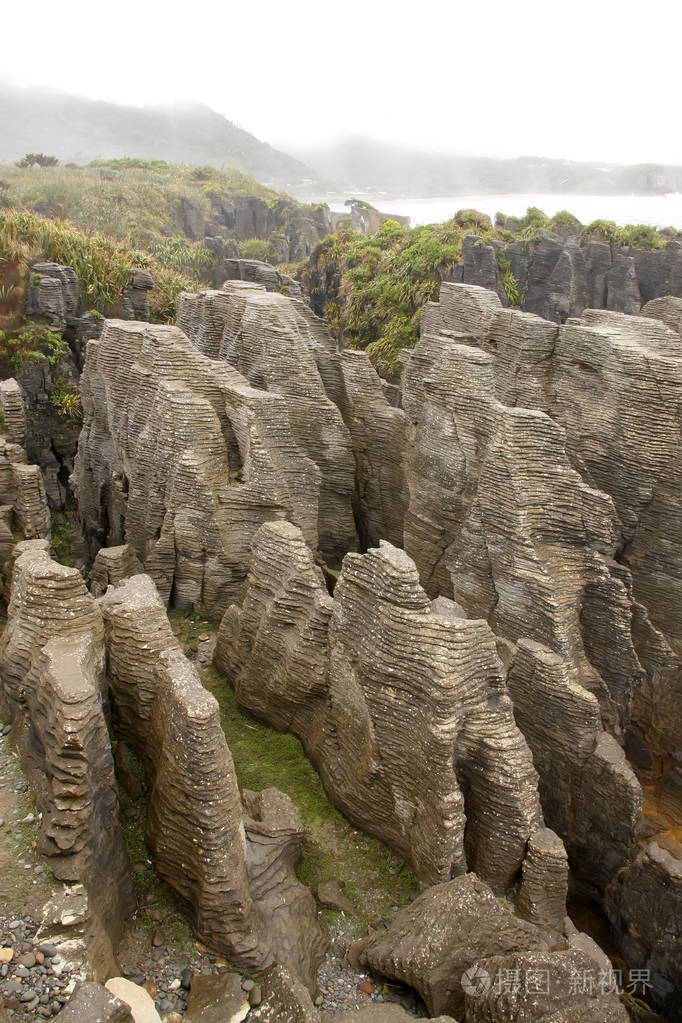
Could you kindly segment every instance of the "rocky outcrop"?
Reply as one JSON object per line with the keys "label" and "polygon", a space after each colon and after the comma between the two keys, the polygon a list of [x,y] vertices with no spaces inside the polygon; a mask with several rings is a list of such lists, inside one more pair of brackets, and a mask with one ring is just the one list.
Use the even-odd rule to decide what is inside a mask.
{"label": "rocky outcrop", "polygon": [[520,308],[562,324],[570,317],[580,316],[588,307],[636,315],[642,306],[654,300],[667,300],[665,296],[682,296],[682,244],[671,240],[664,249],[653,250],[625,248],[591,238],[564,236],[542,229],[532,242],[514,241],[507,245],[500,242],[485,244],[480,237],[472,235],[463,239],[461,260],[455,267],[451,277],[454,282],[480,286],[496,292],[504,305],[510,304],[504,285],[505,272],[513,273]]}
{"label": "rocky outcrop", "polygon": [[49,538],[51,534],[51,520],[48,507],[43,477],[39,465],[27,464],[25,451],[16,444],[10,443],[0,436],[0,506],[4,527],[0,535],[4,535],[3,554],[0,554],[0,562],[9,557],[15,539],[30,539]]}
{"label": "rocky outcrop", "polygon": [[158,872],[176,892],[187,911],[196,934],[248,971],[258,971],[278,959],[314,990],[315,975],[324,947],[312,896],[295,878],[294,868],[302,852],[303,827],[286,797],[274,790],[245,795],[246,815],[242,809],[233,762],[222,731],[218,702],[204,688],[176,642],[157,591],[150,577],[139,574],[108,590],[101,602],[106,629],[112,712],[117,732],[133,747],[145,765],[149,795],[147,839]]}
{"label": "rocky outcrop", "polygon": [[121,298],[121,317],[125,320],[149,320],[150,311],[148,294],[155,286],[154,280],[149,271],[137,268],[131,272]]}
{"label": "rocky outcrop", "polygon": [[303,457],[315,466],[320,478],[316,530],[321,554],[330,565],[338,567],[344,554],[357,545],[351,502],[354,485],[354,463],[350,439],[338,409],[327,395],[318,363],[323,360],[329,362],[333,356],[331,339],[316,336],[310,328],[308,317],[299,305],[278,294],[273,294],[256,287],[236,287],[227,282],[224,291],[181,295],[178,304],[178,325],[203,354],[225,361],[243,374],[250,386],[280,396],[283,418],[291,433],[291,438]]}
{"label": "rocky outcrop", "polygon": [[528,749],[513,720],[492,633],[483,622],[464,620],[450,600],[431,602],[419,584],[415,566],[405,554],[385,542],[364,556],[347,555],[332,601],[300,531],[287,522],[264,525],[255,540],[252,565],[243,606],[228,609],[221,624],[215,652],[215,665],[227,675],[241,704],[277,727],[295,731],[318,768],[330,798],[344,813],[405,857],[419,878],[432,884],[474,865],[503,892],[520,870],[529,837],[541,821],[535,775]]}
{"label": "rocky outcrop", "polygon": [[26,420],[23,396],[18,383],[13,377],[9,379],[0,381],[0,408],[4,425],[4,431],[9,442],[24,447],[26,435]]}
{"label": "rocky outcrop", "polygon": [[73,481],[84,526],[94,552],[101,546],[130,545],[166,601],[172,597],[176,607],[195,608],[215,617],[240,596],[254,533],[263,521],[289,517],[301,526],[311,547],[318,548],[320,470],[296,445],[288,422],[286,396],[253,388],[235,369],[202,356],[179,329],[108,320],[101,340],[90,342],[81,386],[84,417]]}
{"label": "rocky outcrop", "polygon": [[302,300],[304,296],[302,287],[299,282],[287,275],[282,273],[269,263],[253,259],[237,258],[226,258],[220,265],[219,271],[223,281],[242,281],[260,285],[268,291],[283,294],[296,299]]}
{"label": "rocky outcrop", "polygon": [[378,377],[365,353],[338,350],[325,324],[301,303],[248,286],[227,282],[222,291],[180,296],[177,322],[200,351],[211,357],[223,359],[243,373],[251,385],[283,396],[293,439],[299,449],[318,467],[321,477],[318,516],[319,549],[327,564],[337,569],[345,552],[357,548],[356,527],[362,549],[383,539],[402,544],[402,522],[406,498],[400,454],[404,445],[405,416],[387,402]]}
{"label": "rocky outcrop", "polygon": [[94,597],[103,596],[109,586],[116,586],[125,579],[140,573],[141,567],[130,545],[126,544],[121,546],[100,548],[93,562],[89,576],[89,587]]}
{"label": "rocky outcrop", "polygon": [[59,1023],[134,1023],[134,1019],[127,1005],[120,1000],[103,986],[92,982],[87,982],[79,985],[66,1007],[58,1016]]}
{"label": "rocky outcrop", "polygon": [[37,263],[32,268],[29,288],[27,290],[27,315],[36,315],[48,320],[53,325],[65,325],[67,321],[77,316],[80,299],[80,284],[74,268],[53,263]]}
{"label": "rocky outcrop", "polygon": [[652,299],[641,308],[641,316],[662,321],[665,325],[678,334],[682,334],[682,298],[669,296]]}
{"label": "rocky outcrop", "polygon": [[511,911],[495,898],[489,888],[474,874],[467,874],[448,883],[435,885],[398,913],[388,929],[368,939],[360,956],[360,962],[382,976],[401,981],[415,988],[423,999],[431,1016],[448,1013],[458,1019],[464,1013],[465,991],[462,986],[463,974],[476,964],[484,968],[489,957],[527,951],[548,951],[547,937],[535,926],[514,916]]}
{"label": "rocky outcrop", "polygon": [[118,822],[118,795],[104,707],[104,633],[100,611],[78,572],[52,561],[42,540],[17,545],[7,626],[0,642],[0,683],[14,717],[14,732],[23,751],[23,765],[33,786],[41,819],[39,848],[56,877],[65,882],[84,885],[99,949],[93,956],[98,974],[108,975],[124,923],[135,907],[127,859]]}
{"label": "rocky outcrop", "polygon": [[[682,382],[680,337],[655,320],[593,309],[559,327],[532,315],[501,308],[491,291],[454,284],[443,286],[440,305],[425,310],[421,340],[408,360],[403,382],[403,406],[411,421],[406,458],[410,503],[405,522],[405,546],[416,562],[427,593],[452,597],[467,615],[487,618],[506,663],[516,719],[533,753],[545,820],[564,840],[576,882],[608,907],[615,878],[633,876],[635,886],[659,885],[651,904],[675,891],[659,874],[630,873],[640,854],[640,842],[678,827],[682,805],[677,768],[680,748],[679,569],[679,510],[675,498],[681,466],[675,416]],[[664,963],[670,955],[660,934],[651,955]],[[626,910],[612,913],[622,933],[629,927]],[[642,959],[630,950],[631,963]]]}
{"label": "rocky outcrop", "polygon": [[326,950],[326,942],[316,922],[316,905],[310,890],[298,881],[295,869],[303,854],[304,828],[290,798],[271,786],[261,792],[243,791],[246,866],[251,893],[265,933],[277,956],[305,985],[311,993],[316,987],[316,972]]}

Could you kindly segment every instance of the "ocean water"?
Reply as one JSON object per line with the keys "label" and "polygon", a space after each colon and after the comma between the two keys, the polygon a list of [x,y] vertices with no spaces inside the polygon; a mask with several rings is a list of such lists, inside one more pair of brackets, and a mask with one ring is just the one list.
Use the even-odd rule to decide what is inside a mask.
{"label": "ocean water", "polygon": [[[658,196],[625,195],[621,196],[532,194],[464,195],[435,198],[414,198],[392,199],[376,195],[362,195],[364,199],[381,211],[410,217],[412,226],[442,222],[452,217],[458,209],[473,208],[487,214],[493,219],[497,211],[514,216],[524,215],[528,207],[536,206],[550,216],[561,210],[568,210],[585,225],[597,219],[612,220],[618,225],[635,224],[646,224],[657,227],[673,227],[682,231],[682,193],[672,193]],[[345,197],[322,198],[332,210],[343,211]]]}

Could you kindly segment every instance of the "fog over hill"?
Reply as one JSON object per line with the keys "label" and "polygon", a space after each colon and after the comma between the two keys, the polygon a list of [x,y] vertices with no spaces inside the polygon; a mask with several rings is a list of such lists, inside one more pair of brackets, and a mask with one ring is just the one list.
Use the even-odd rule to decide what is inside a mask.
{"label": "fog over hill", "polygon": [[273,148],[202,103],[191,103],[162,106],[137,107],[91,100],[56,92],[9,88],[0,84],[0,159],[14,161],[28,152],[45,152],[56,156],[63,162],[85,163],[98,158],[138,157],[197,165],[232,166],[262,182],[282,188],[317,179],[316,173],[294,158]]}
{"label": "fog over hill", "polygon": [[[682,167],[651,163],[632,165],[585,162],[529,156],[502,158],[423,150],[398,144],[382,143],[367,137],[349,137],[327,147],[289,147],[297,156],[317,169],[324,177],[338,182],[342,190],[381,191],[391,195],[432,196],[464,194],[473,192],[507,193],[638,194],[649,195],[682,191]],[[443,140],[443,150],[452,149],[451,139]]]}

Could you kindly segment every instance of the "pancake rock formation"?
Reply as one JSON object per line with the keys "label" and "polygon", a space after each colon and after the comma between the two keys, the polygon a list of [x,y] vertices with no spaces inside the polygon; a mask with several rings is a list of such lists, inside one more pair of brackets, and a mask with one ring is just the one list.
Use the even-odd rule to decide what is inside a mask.
{"label": "pancake rock formation", "polygon": [[26,541],[17,545],[7,626],[0,640],[0,684],[13,716],[14,733],[27,774],[33,786],[41,819],[39,848],[57,879],[84,885],[93,919],[94,937],[89,950],[95,972],[100,978],[111,971],[125,920],[135,909],[128,860],[118,822],[118,793],[105,713],[104,684],[104,632],[101,614],[78,571],[51,560],[45,541]]}
{"label": "pancake rock formation", "polygon": [[[679,625],[680,535],[679,479],[682,468],[678,421],[682,395],[681,337],[656,320],[591,309],[560,327],[531,314],[502,308],[492,291],[453,283],[442,287],[440,303],[425,307],[421,339],[407,360],[403,381],[403,406],[410,420],[406,464],[410,501],[405,521],[405,548],[414,559],[428,594],[452,597],[467,615],[486,618],[497,637],[518,724],[532,750],[545,820],[564,840],[574,877],[586,892],[600,900],[621,934],[636,926],[638,884],[647,889],[657,919],[673,916],[672,933],[679,933],[682,915],[675,882],[681,850],[675,839],[682,811]],[[623,943],[632,967],[657,962],[659,1002],[666,1003],[681,977],[666,936],[649,932],[647,940]],[[671,846],[670,861],[643,862],[640,854],[653,834]]]}
{"label": "pancake rock formation", "polygon": [[176,642],[156,587],[148,575],[136,575],[108,589],[101,601],[108,652],[108,675],[114,725],[118,733],[135,750],[145,766],[149,794],[147,839],[157,871],[177,893],[198,937],[248,971],[259,971],[279,959],[302,980],[313,988],[316,969],[325,948],[312,896],[295,878],[294,868],[302,852],[303,829],[288,799],[274,790],[250,795],[246,816],[241,803],[234,766],[221,726],[218,702],[204,687]]}
{"label": "pancake rock formation", "polygon": [[521,870],[530,836],[543,826],[531,754],[514,720],[493,635],[485,622],[462,619],[452,601],[441,599],[432,603],[420,585],[414,564],[406,554],[386,542],[364,555],[348,554],[332,599],[300,531],[290,523],[265,524],[256,536],[244,603],[225,612],[216,644],[215,662],[234,687],[239,703],[278,728],[295,732],[319,770],[330,798],[344,813],[405,857],[421,880],[432,884],[470,868],[479,870],[499,891],[506,891]]}

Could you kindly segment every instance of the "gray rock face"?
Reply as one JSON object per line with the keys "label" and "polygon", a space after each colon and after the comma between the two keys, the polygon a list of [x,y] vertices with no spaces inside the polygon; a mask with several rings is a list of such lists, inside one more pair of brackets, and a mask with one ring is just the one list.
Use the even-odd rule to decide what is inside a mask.
{"label": "gray rock face", "polygon": [[27,313],[45,318],[53,325],[65,324],[67,320],[77,317],[80,295],[80,287],[78,278],[73,268],[53,263],[37,263],[32,268],[30,285],[27,291]]}
{"label": "gray rock face", "polygon": [[[452,597],[466,614],[487,618],[509,669],[508,684],[517,721],[533,753],[545,820],[563,839],[577,881],[607,906],[615,877],[630,877],[653,905],[676,890],[658,872],[631,871],[645,837],[679,827],[682,802],[679,780],[681,680],[679,628],[679,476],[682,469],[675,425],[682,381],[680,336],[654,320],[593,309],[559,327],[530,314],[501,309],[491,291],[453,284],[443,286],[441,303],[425,311],[421,340],[408,359],[403,385],[403,406],[411,421],[406,460],[410,502],[405,521],[405,546],[416,562],[428,593]],[[661,935],[650,943],[662,963],[670,957]],[[626,930],[628,908],[612,916]],[[621,905],[635,907],[634,891]],[[673,914],[680,914],[675,893]]]}
{"label": "gray rock face", "polygon": [[465,1018],[468,1023],[514,1023],[519,1020],[552,1023],[628,1023],[629,1016],[613,987],[615,982],[606,975],[601,977],[590,957],[579,951],[535,951],[493,956],[479,964],[490,982],[484,978],[481,987],[488,990],[475,990],[465,994]]}
{"label": "gray rock face", "polygon": [[4,424],[4,428],[8,442],[24,447],[26,432],[26,420],[23,396],[19,384],[13,377],[6,380],[0,381],[0,407]]}
{"label": "gray rock face", "polygon": [[131,273],[121,298],[121,318],[125,320],[149,320],[150,311],[148,292],[154,288],[154,281],[152,276],[147,270],[135,269]]}
{"label": "gray rock face", "polygon": [[114,996],[104,987],[96,983],[89,982],[79,985],[65,1009],[58,1014],[59,1023],[133,1023],[133,1018],[127,1005]]}
{"label": "gray rock face", "polygon": [[288,799],[274,789],[248,795],[246,816],[242,809],[233,762],[223,734],[217,701],[210,695],[179,648],[151,578],[139,574],[108,590],[101,602],[106,631],[112,712],[118,733],[130,743],[145,764],[149,793],[147,839],[157,870],[178,895],[189,916],[196,934],[208,945],[219,950],[244,969],[257,972],[277,960],[287,965],[297,977],[312,986],[325,946],[316,918],[315,903],[307,889],[296,880],[294,868],[302,852],[303,829]]}
{"label": "gray rock face", "polygon": [[483,622],[461,619],[450,601],[431,602],[419,584],[415,566],[405,554],[386,543],[364,555],[347,555],[332,601],[300,532],[288,523],[266,524],[256,537],[244,605],[228,609],[221,624],[215,651],[215,665],[226,674],[243,706],[277,726],[295,731],[318,768],[330,798],[352,819],[404,856],[420,879],[432,883],[475,865],[499,890],[505,890],[521,867],[529,837],[541,821],[535,775],[528,749],[513,720],[492,633]]}
{"label": "gray rock face", "polygon": [[641,316],[662,321],[665,325],[678,334],[682,334],[682,298],[669,296],[653,299],[641,308]]}
{"label": "gray rock face", "polygon": [[503,304],[509,304],[503,284],[503,267],[508,264],[515,278],[522,309],[561,324],[571,317],[580,316],[587,308],[602,309],[636,315],[643,304],[669,296],[682,296],[682,246],[678,241],[670,242],[663,250],[621,249],[602,241],[563,237],[544,231],[539,239],[530,243],[514,242],[509,245],[487,245],[477,236],[464,238],[461,262],[455,267],[452,280],[469,285],[481,286],[497,293]]}
{"label": "gray rock face", "polygon": [[253,535],[263,521],[288,517],[300,525],[313,549],[318,547],[319,469],[295,444],[287,421],[285,396],[252,388],[236,370],[201,356],[177,328],[108,321],[100,341],[90,342],[81,384],[84,417],[73,481],[84,525],[94,551],[101,546],[128,542],[166,601],[172,596],[175,606],[196,609],[215,616],[240,597]]}
{"label": "gray rock face", "polygon": [[118,822],[118,795],[104,707],[104,633],[100,611],[77,571],[52,561],[42,541],[17,544],[7,625],[0,642],[0,683],[14,717],[14,732],[23,751],[23,765],[34,789],[41,818],[39,848],[56,877],[65,882],[83,884],[99,946],[93,954],[98,976],[107,974],[125,922],[135,908],[128,863]]}
{"label": "gray rock face", "polygon": [[355,467],[350,437],[337,407],[328,397],[318,363],[334,358],[331,339],[326,351],[310,328],[307,316],[297,304],[282,296],[251,287],[235,287],[228,282],[223,292],[205,292],[198,295],[181,294],[178,306],[178,325],[203,354],[225,361],[245,376],[250,386],[280,396],[283,417],[291,432],[291,441],[319,474],[316,529],[320,551],[327,562],[336,567],[347,550],[356,548],[357,542],[351,506]]}
{"label": "gray rock face", "polygon": [[49,538],[51,534],[51,521],[42,473],[37,465],[27,463],[24,449],[0,436],[0,505],[4,510],[6,555],[1,560],[10,554],[13,539],[27,539]]}
{"label": "gray rock face", "polygon": [[89,587],[94,597],[100,597],[105,593],[109,585],[115,586],[123,580],[139,573],[141,568],[140,564],[131,547],[127,544],[116,547],[101,548],[97,553],[90,571],[89,580]]}
{"label": "gray rock face", "polygon": [[302,300],[304,296],[302,286],[290,276],[283,274],[272,265],[258,260],[238,258],[226,258],[221,265],[220,271],[224,281],[240,281],[253,283],[262,286],[268,291],[280,293],[296,299]]}
{"label": "gray rock face", "polygon": [[[548,952],[546,936],[537,927],[516,917],[495,898],[489,888],[474,874],[467,874],[452,881],[432,887],[399,913],[388,929],[368,939],[360,957],[362,963],[383,976],[402,981],[415,988],[424,1000],[430,1015],[448,1014],[457,1018],[464,1014],[465,992],[462,986],[462,975],[475,964],[485,969],[489,957],[530,951]],[[511,1023],[513,1016],[503,1017]]]}

